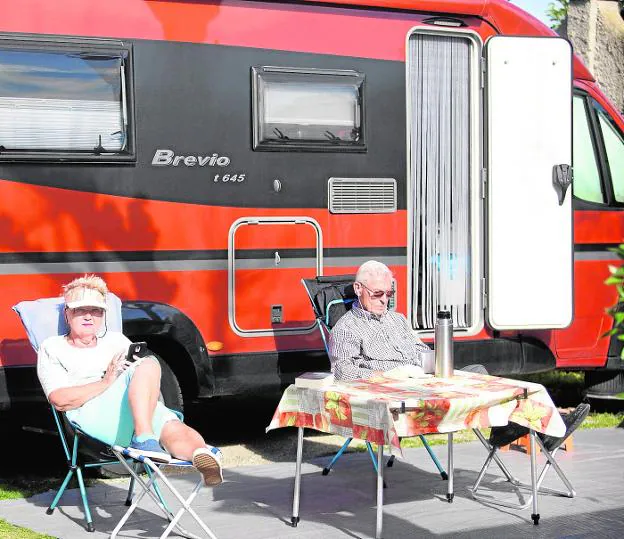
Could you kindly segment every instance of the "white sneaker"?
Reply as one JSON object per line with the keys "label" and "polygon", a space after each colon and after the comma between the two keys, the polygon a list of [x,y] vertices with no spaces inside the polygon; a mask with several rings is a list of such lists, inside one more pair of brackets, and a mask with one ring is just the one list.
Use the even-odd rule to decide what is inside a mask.
{"label": "white sneaker", "polygon": [[211,446],[197,448],[193,453],[192,460],[193,465],[203,476],[205,486],[212,486],[220,484],[223,480],[222,467],[222,453],[218,448]]}

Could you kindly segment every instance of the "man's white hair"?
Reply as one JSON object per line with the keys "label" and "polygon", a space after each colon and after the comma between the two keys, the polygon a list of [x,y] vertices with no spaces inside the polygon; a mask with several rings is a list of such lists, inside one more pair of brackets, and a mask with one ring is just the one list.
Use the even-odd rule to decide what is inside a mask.
{"label": "man's white hair", "polygon": [[384,264],[378,261],[373,260],[369,260],[361,265],[358,270],[356,276],[356,282],[368,282],[370,278],[379,277],[383,277],[387,275],[392,278],[392,273],[390,269]]}

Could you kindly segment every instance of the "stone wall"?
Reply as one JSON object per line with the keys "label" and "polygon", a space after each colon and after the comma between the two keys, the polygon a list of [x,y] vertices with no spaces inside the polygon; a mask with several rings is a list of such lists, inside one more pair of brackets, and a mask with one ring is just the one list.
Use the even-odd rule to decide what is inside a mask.
{"label": "stone wall", "polygon": [[624,20],[620,14],[617,0],[570,0],[567,20],[562,26],[560,33],[570,40],[576,53],[580,56],[593,74],[602,90],[620,111],[624,111]]}

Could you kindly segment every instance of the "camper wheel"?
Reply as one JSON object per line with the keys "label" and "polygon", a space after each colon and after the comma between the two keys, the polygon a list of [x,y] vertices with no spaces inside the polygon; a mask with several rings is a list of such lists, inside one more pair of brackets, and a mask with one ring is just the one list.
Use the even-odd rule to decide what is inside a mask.
{"label": "camper wheel", "polygon": [[615,408],[621,408],[624,404],[624,371],[620,370],[605,370],[585,371],[585,394],[586,398],[610,403],[610,407]]}

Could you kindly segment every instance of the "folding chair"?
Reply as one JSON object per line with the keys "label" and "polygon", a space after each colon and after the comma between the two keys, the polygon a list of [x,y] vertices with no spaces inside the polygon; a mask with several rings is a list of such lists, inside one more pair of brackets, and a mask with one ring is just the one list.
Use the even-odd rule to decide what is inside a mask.
{"label": "folding chair", "polygon": [[[351,307],[353,303],[357,298],[353,286],[355,275],[319,276],[313,279],[302,279],[302,283],[307,293],[313,308],[318,326],[327,354],[329,355],[328,339],[331,330],[337,322]],[[443,479],[447,481],[449,477],[423,435],[418,435]],[[327,475],[352,441],[352,438],[347,438],[342,446],[323,470],[323,475]],[[370,443],[366,441],[366,447],[377,473],[377,458]],[[393,466],[395,456],[391,456],[387,464],[389,467]]]}
{"label": "folding chair", "polygon": [[[95,531],[83,477],[84,469],[122,463],[120,464],[132,475],[125,503],[129,508],[112,533],[114,539],[145,494],[149,494],[163,512],[170,523],[160,538],[164,539],[175,528],[181,535],[192,538],[198,537],[187,531],[178,524],[180,518],[186,511],[192,516],[211,539],[215,539],[214,535],[190,506],[203,484],[201,475],[190,496],[184,499],[164,475],[157,464],[148,459],[134,454],[124,446],[118,445],[112,447],[91,436],[67,418],[65,414],[51,407],[52,412],[66,457],[69,470],[55,497],[46,512],[48,515],[53,513],[74,474],[77,478],[84,509],[87,531],[91,532]],[[64,315],[64,301],[62,297],[20,302],[12,308],[18,315],[36,352],[47,337],[68,333]],[[107,297],[106,327],[108,331],[122,332],[121,300],[110,292]],[[160,490],[157,479],[167,486],[183,506],[175,515],[169,508]],[[192,467],[192,463],[175,459],[167,465],[182,467]],[[133,502],[133,489],[138,484],[144,490]],[[144,469],[149,478],[147,482],[137,473],[140,468]],[[174,411],[181,419],[183,414]]]}
{"label": "folding chair", "polygon": [[[554,437],[539,433],[535,439],[547,460],[537,479],[537,492],[541,493],[573,498],[576,494],[570,482],[555,460],[555,456],[568,437],[580,426],[587,416],[590,410],[590,405],[586,403],[581,403],[570,413],[562,417],[566,427],[565,434],[561,437]],[[532,495],[523,503],[515,503],[498,500],[491,496],[477,493],[490,463],[494,460],[506,478],[515,488],[531,490],[531,485],[523,483],[513,476],[511,472],[497,453],[500,448],[513,442],[519,438],[528,434],[530,429],[514,423],[505,426],[492,428],[488,441],[479,430],[474,429],[475,434],[488,451],[488,455],[471,490],[473,498],[488,503],[516,509],[526,509],[532,502]],[[566,486],[566,491],[548,488],[541,486],[545,476],[551,466]]]}

